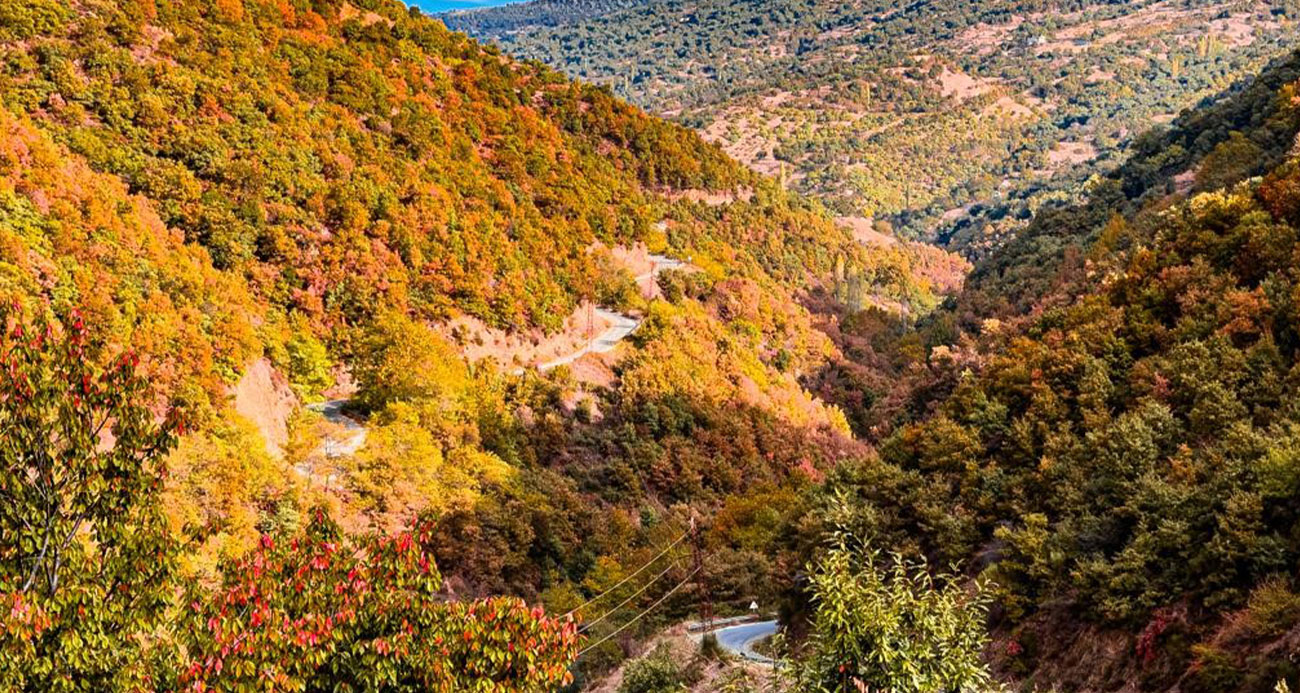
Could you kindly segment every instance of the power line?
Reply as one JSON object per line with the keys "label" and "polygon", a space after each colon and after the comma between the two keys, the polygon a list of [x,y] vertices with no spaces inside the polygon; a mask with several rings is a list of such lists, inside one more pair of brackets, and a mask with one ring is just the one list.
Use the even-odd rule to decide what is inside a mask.
{"label": "power line", "polygon": [[566,613],[562,618],[571,616],[582,609],[597,601],[624,584],[644,571],[657,560],[665,555],[672,549],[683,541],[689,534],[689,532],[683,534],[654,557],[644,564],[639,569],[604,591],[575,608]]}
{"label": "power line", "polygon": [[649,581],[636,592],[598,618],[585,623],[580,627],[579,632],[585,631],[604,620],[638,596],[643,593],[652,585],[674,568],[678,567],[680,563],[674,562]]}
{"label": "power line", "polygon": [[[704,575],[697,583],[699,598],[699,605],[700,615],[706,631],[712,631],[713,611],[710,593],[705,583]],[[692,541],[692,552],[695,569],[694,573],[699,573],[703,570],[704,558],[696,518],[692,516],[690,522],[689,531]]]}
{"label": "power line", "polygon": [[585,648],[578,653],[579,658],[588,652],[606,642],[637,622],[646,615],[659,606],[678,590],[693,578],[699,569],[697,569],[687,576],[652,605],[638,614],[632,619],[619,628],[595,643]]}

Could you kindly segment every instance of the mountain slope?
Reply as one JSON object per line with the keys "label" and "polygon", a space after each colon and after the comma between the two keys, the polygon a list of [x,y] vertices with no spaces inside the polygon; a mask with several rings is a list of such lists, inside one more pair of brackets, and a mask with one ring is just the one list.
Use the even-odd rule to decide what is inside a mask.
{"label": "mountain slope", "polygon": [[1291,105],[1280,93],[1300,75],[1300,56],[1290,53],[1275,60],[1258,75],[1244,80],[1216,100],[1186,113],[1165,128],[1150,130],[1135,141],[1131,157],[1121,166],[1095,181],[1082,204],[1044,211],[996,253],[973,269],[961,302],[971,308],[967,321],[1027,312],[1038,301],[1049,295],[1064,275],[1080,275],[1085,257],[1113,214],[1132,215],[1173,193],[1185,194],[1206,191],[1273,169],[1291,152],[1295,133],[1290,118]]}
{"label": "mountain slope", "polygon": [[[883,216],[915,236],[946,238],[957,230],[961,249],[978,256],[1040,208],[1068,200],[1087,177],[1121,163],[1132,138],[1253,72],[1292,42],[1296,6],[1283,2],[1074,2],[1019,0],[836,3],[817,0],[766,0],[758,2],[664,0],[551,26],[544,3],[444,16],[449,25],[495,41],[512,53],[540,59],[574,76],[610,86],[636,103],[692,126],[752,167],[783,179],[792,188],[816,194],[843,214]],[[536,7],[535,24],[523,19]]]}
{"label": "mountain slope", "polygon": [[552,27],[590,20],[602,15],[645,4],[650,0],[537,0],[532,2],[515,3],[498,8],[491,12],[484,12],[479,8],[447,12],[440,14],[456,29],[474,35],[492,35],[535,27]]}
{"label": "mountain slope", "polygon": [[[159,396],[185,403],[194,424],[170,457],[166,509],[173,533],[185,541],[184,577],[202,588],[267,535],[291,535],[322,507],[350,532],[406,527],[420,511],[442,516],[433,540],[445,575],[459,594],[512,593],[564,612],[579,606],[687,529],[691,516],[744,505],[755,493],[786,504],[839,460],[864,453],[839,410],[813,397],[804,382],[840,356],[799,301],[840,273],[852,277],[854,300],[917,314],[931,310],[960,280],[961,263],[903,243],[860,244],[817,203],[782,190],[683,128],[647,115],[598,87],[575,83],[540,65],[517,62],[393,1],[25,0],[0,6],[0,121],[8,138],[0,168],[5,296],[60,313],[88,303],[94,337],[140,351]],[[525,342],[560,331],[581,301],[608,301],[646,320],[615,354],[543,373],[511,362],[468,362],[461,349],[479,337],[447,326],[473,321]],[[767,552],[766,515],[739,518],[715,539],[719,556],[709,565],[721,593],[767,597],[783,579]],[[341,455],[329,444],[338,420],[294,410],[300,399],[353,396],[346,414],[365,422],[364,444]],[[689,262],[642,295],[633,271],[610,260],[651,250]],[[237,408],[245,398],[266,406],[280,436],[270,446]],[[611,640],[579,664],[594,672],[625,656],[623,640]],[[667,602],[661,619],[682,617],[692,606],[685,592]],[[665,595],[650,590],[623,608],[646,607]],[[616,632],[612,618],[592,630],[593,640]],[[627,635],[658,626],[649,618]]]}
{"label": "mountain slope", "polygon": [[[953,335],[942,311],[925,331],[938,343],[925,358],[924,375],[905,386],[897,428],[880,444],[880,462],[842,468],[817,501],[836,522],[846,522],[875,543],[966,563],[995,584],[997,645],[987,654],[1003,676],[1042,687],[1075,690],[1269,691],[1281,677],[1294,680],[1300,600],[1294,569],[1300,554],[1297,538],[1296,375],[1300,368],[1296,305],[1300,172],[1300,55],[1291,55],[1224,102],[1189,115],[1170,131],[1145,139],[1140,153],[1084,206],[1034,220],[1026,234],[976,268],[976,280],[957,304],[968,331]],[[1171,179],[1191,167],[1197,172],[1192,187],[1180,191]]]}
{"label": "mountain slope", "polygon": [[[559,329],[580,299],[596,297],[620,279],[601,266],[590,248],[640,243],[742,274],[802,285],[808,271],[828,273],[837,254],[867,267],[911,262],[903,256],[876,260],[809,204],[782,193],[688,131],[647,116],[594,87],[575,84],[544,68],[511,61],[393,2],[311,4],[227,1],[204,3],[31,1],[9,5],[0,19],[0,101],[98,172],[118,177],[190,245],[204,247],[216,268],[242,277],[278,327],[299,315],[317,336],[341,338],[336,328],[363,323],[387,308],[409,310],[436,321],[463,312],[504,330]],[[882,292],[933,303],[935,295],[908,283],[906,266]],[[700,191],[743,196],[722,210],[689,201]]]}
{"label": "mountain slope", "polygon": [[40,133],[33,124],[0,107],[0,294],[0,301],[38,312],[46,299],[57,309],[79,308],[98,335],[116,349],[135,348],[147,356],[145,366],[159,386],[201,410],[225,398],[225,379],[239,371],[261,349],[252,324],[260,309],[241,281],[213,269],[204,250],[184,244],[181,234],[163,224],[147,200],[129,194],[124,184],[114,176],[98,173]]}
{"label": "mountain slope", "polygon": [[[500,326],[519,328],[535,323],[550,328],[597,279],[584,249],[595,241],[613,244],[647,239],[667,204],[655,190],[700,188],[721,191],[756,185],[756,179],[688,132],[642,115],[594,88],[572,85],[547,70],[512,63],[391,3],[327,3],[314,9],[262,3],[86,3],[74,13],[53,2],[20,4],[6,29],[5,105],[26,114],[99,170],[121,176],[135,192],[154,200],[164,221],[208,249],[217,268],[238,270],[279,307],[307,312],[316,318],[361,317],[380,305],[412,305],[437,318],[454,306]],[[795,209],[789,230],[808,239],[835,233]]]}

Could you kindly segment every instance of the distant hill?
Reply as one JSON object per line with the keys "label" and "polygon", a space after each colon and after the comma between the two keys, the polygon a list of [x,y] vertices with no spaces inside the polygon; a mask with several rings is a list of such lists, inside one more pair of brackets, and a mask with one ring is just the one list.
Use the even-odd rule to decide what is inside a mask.
{"label": "distant hill", "polygon": [[483,8],[456,8],[438,15],[450,28],[476,35],[487,35],[507,33],[531,27],[555,27],[594,19],[605,14],[646,4],[657,0],[532,0],[528,2],[512,3],[501,7]]}
{"label": "distant hill", "polygon": [[841,214],[886,217],[903,234],[947,241],[976,258],[1042,208],[1078,199],[1074,192],[1091,175],[1120,165],[1136,136],[1229,87],[1293,45],[1300,6],[1291,1],[1069,2],[1054,0],[876,0],[859,4],[818,0],[661,0],[574,20],[542,3],[445,17],[450,26],[494,42],[512,54],[542,60],[572,76],[602,84],[646,108],[693,127],[740,160],[798,190],[816,195]]}

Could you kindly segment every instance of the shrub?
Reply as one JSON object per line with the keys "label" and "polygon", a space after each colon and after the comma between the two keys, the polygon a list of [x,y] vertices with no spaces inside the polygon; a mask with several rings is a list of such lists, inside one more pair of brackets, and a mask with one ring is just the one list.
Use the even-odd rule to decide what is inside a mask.
{"label": "shrub", "polygon": [[201,586],[191,586],[186,617],[178,631],[186,657],[180,669],[182,687],[189,690],[393,690],[518,692],[552,690],[573,680],[568,670],[581,639],[572,620],[552,618],[514,598],[494,598],[465,602],[447,601],[441,593],[442,578],[430,555],[431,523],[421,520],[413,530],[389,537],[378,533],[351,540],[319,509],[303,533],[280,541],[265,535],[256,551],[227,570],[215,595]]}
{"label": "shrub", "polygon": [[813,611],[811,632],[799,659],[791,663],[797,691],[839,690],[847,685],[865,684],[870,690],[911,691],[962,690],[986,683],[990,677],[980,658],[987,638],[984,626],[988,601],[979,585],[970,593],[951,575],[932,576],[925,562],[908,562],[895,555],[889,568],[882,567],[877,552],[850,548],[855,540],[841,535],[836,546],[810,568]]}
{"label": "shrub", "polygon": [[315,397],[334,383],[330,370],[332,365],[326,347],[309,332],[302,331],[295,334],[286,345],[289,364],[289,374],[291,383],[300,396]]}
{"label": "shrub", "polygon": [[1292,591],[1286,579],[1279,576],[1267,580],[1260,584],[1251,594],[1248,601],[1248,619],[1252,632],[1261,637],[1274,637],[1287,631],[1300,621],[1300,596]]}
{"label": "shrub", "polygon": [[701,640],[699,653],[703,659],[713,661],[722,659],[726,657],[726,653],[720,646],[714,633],[708,633],[703,636]]}
{"label": "shrub", "polygon": [[649,654],[627,665],[618,693],[678,693],[687,689],[690,682],[687,670],[682,667],[669,647],[662,643]]}

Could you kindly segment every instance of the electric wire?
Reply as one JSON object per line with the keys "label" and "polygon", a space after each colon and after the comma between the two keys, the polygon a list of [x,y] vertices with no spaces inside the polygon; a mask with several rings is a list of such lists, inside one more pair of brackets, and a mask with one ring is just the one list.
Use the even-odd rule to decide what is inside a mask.
{"label": "electric wire", "polygon": [[698,568],[688,575],[680,582],[649,607],[638,614],[626,623],[600,640],[590,645],[583,649],[578,653],[577,658],[581,656],[611,639],[638,621],[659,606],[683,586],[689,582],[700,569]]}
{"label": "electric wire", "polygon": [[669,572],[680,565],[678,562],[674,562],[649,581],[637,591],[617,605],[611,608],[598,618],[584,623],[579,629],[580,633],[605,620],[618,610],[643,593],[652,585]]}
{"label": "electric wire", "polygon": [[611,592],[646,570],[652,564],[664,556],[672,549],[683,541],[689,534],[689,532],[685,532],[676,540],[669,545],[658,554],[643,565],[637,570],[609,588],[575,608],[566,613],[562,618],[568,617],[599,600]]}

